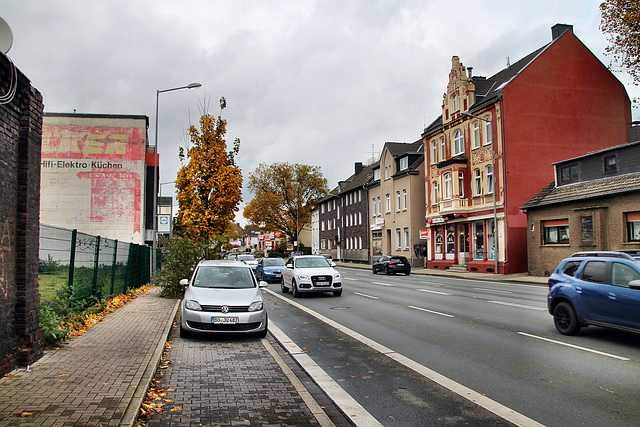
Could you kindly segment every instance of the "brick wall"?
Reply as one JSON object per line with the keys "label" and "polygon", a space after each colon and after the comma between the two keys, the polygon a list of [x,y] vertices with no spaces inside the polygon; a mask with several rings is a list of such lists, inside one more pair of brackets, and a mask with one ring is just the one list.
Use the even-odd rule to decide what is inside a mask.
{"label": "brick wall", "polygon": [[43,107],[41,94],[31,86],[30,82],[12,63],[6,56],[0,54],[0,95],[7,96],[15,88],[15,95],[0,105],[0,191],[3,199],[0,205],[0,376],[18,366],[27,366],[43,355],[43,336],[38,317],[39,302],[38,279],[40,171],[40,159]]}

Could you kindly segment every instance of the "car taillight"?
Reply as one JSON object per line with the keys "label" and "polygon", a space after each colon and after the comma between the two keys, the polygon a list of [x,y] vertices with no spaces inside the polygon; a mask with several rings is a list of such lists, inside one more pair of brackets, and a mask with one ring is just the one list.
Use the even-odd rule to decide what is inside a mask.
{"label": "car taillight", "polygon": [[389,264],[391,265],[395,265],[396,263],[397,262],[390,261]]}

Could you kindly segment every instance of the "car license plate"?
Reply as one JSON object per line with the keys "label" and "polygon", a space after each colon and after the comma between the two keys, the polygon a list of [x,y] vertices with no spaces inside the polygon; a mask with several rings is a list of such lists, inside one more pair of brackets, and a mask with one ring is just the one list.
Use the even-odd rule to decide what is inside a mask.
{"label": "car license plate", "polygon": [[329,282],[324,281],[322,282],[316,282],[316,286],[329,286]]}
{"label": "car license plate", "polygon": [[239,323],[239,318],[237,317],[212,317],[212,323],[217,324],[234,324]]}

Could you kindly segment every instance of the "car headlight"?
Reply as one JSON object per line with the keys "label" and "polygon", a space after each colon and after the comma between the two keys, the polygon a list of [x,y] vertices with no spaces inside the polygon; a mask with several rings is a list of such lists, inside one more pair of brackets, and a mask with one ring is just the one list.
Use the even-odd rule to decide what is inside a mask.
{"label": "car headlight", "polygon": [[191,310],[198,311],[202,311],[202,309],[200,305],[197,301],[193,300],[186,300],[185,303],[185,308]]}
{"label": "car headlight", "polygon": [[339,279],[341,277],[340,273],[336,273],[332,276],[336,279]]}
{"label": "car headlight", "polygon": [[297,277],[301,280],[309,280],[309,276],[305,275],[300,275]]}
{"label": "car headlight", "polygon": [[263,309],[263,302],[254,302],[249,306],[248,311],[250,312],[259,311]]}

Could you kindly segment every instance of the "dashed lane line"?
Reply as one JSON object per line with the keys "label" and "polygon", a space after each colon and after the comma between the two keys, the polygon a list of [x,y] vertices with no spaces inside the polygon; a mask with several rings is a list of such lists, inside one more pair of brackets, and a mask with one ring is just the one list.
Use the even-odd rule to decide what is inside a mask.
{"label": "dashed lane line", "polygon": [[592,349],[571,344],[543,337],[522,332],[517,332],[517,334],[528,337],[560,345],[592,353],[616,359],[624,361],[630,361],[631,359],[624,357],[611,354]]}

